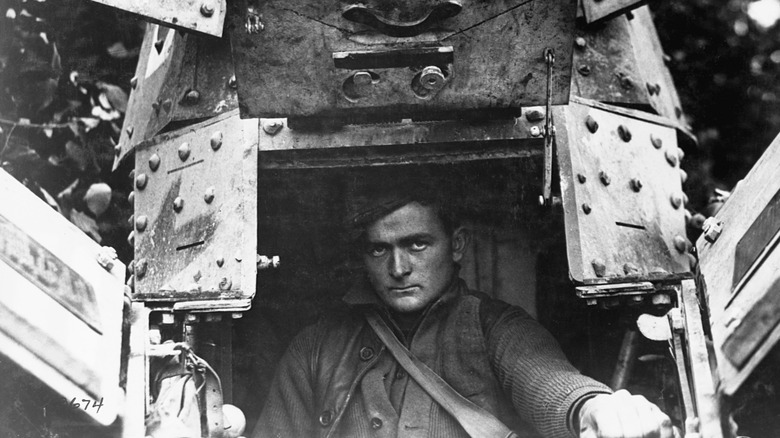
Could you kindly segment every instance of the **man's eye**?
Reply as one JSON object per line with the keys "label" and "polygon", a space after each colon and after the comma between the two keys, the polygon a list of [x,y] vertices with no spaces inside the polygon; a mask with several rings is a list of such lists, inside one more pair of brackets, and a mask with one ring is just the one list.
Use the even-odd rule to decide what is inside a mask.
{"label": "man's eye", "polygon": [[428,243],[420,241],[418,242],[413,242],[410,247],[412,251],[420,251],[424,250],[428,247]]}
{"label": "man's eye", "polygon": [[371,247],[368,252],[371,256],[375,257],[379,257],[385,254],[386,252],[386,248],[377,246],[378,247]]}

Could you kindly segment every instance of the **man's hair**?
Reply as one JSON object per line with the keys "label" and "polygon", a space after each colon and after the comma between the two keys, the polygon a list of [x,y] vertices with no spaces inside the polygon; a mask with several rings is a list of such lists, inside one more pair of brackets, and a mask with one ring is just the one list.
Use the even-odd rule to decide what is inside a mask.
{"label": "man's hair", "polygon": [[444,230],[450,236],[460,225],[459,217],[456,212],[455,203],[448,195],[445,182],[432,178],[406,178],[400,181],[389,182],[383,181],[359,184],[354,184],[348,194],[346,226],[352,241],[357,242],[363,238],[365,231],[371,224],[408,204],[415,202],[427,207],[431,207],[440,220]]}

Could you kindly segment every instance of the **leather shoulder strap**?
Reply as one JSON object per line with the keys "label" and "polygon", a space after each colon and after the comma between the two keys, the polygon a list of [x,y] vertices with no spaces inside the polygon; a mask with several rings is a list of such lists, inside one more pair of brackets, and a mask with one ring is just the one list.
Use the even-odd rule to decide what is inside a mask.
{"label": "leather shoulder strap", "polygon": [[506,438],[516,436],[510,429],[488,411],[478,406],[461,395],[443,379],[420,360],[413,356],[399,340],[376,311],[372,310],[366,313],[367,322],[398,362],[415,381],[445,410],[456,419],[467,433],[473,438]]}

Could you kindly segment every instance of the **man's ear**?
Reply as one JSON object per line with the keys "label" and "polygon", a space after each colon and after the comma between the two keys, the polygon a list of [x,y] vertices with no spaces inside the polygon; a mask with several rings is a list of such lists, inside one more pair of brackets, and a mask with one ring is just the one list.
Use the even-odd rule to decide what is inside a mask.
{"label": "man's ear", "polygon": [[460,262],[464,255],[468,246],[471,237],[468,229],[461,226],[454,231],[452,235],[452,257],[454,262]]}

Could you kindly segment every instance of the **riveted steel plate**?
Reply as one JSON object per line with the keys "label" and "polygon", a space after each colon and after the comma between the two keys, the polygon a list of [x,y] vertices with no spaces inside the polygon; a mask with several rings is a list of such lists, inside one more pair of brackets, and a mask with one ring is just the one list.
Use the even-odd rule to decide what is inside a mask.
{"label": "riveted steel plate", "polygon": [[131,90],[124,122],[118,145],[120,149],[114,163],[114,168],[118,167],[120,162],[137,144],[154,136],[171,121],[175,96],[170,78],[178,76],[184,52],[185,37],[175,30],[154,24],[149,24],[146,31],[135,76],[131,84]]}
{"label": "riveted steel plate", "polygon": [[[780,292],[780,251],[777,247],[777,234],[760,236],[749,253],[755,254],[761,241],[765,248],[756,256],[750,256],[750,267],[744,275],[738,275],[742,268],[738,247],[751,239],[755,224],[763,222],[767,232],[776,221],[777,211],[770,206],[780,190],[780,181],[777,177],[777,170],[780,166],[780,136],[777,136],[748,174],[736,187],[715,217],[723,223],[722,232],[712,243],[703,236],[697,242],[701,271],[705,284],[713,339],[721,382],[720,387],[726,394],[734,394],[780,340],[780,328],[777,316],[780,312],[777,296]],[[735,275],[741,278],[737,289],[732,289]]]}
{"label": "riveted steel plate", "polygon": [[648,0],[582,0],[582,5],[587,22],[591,23],[608,20],[622,14],[630,11],[648,2]]}
{"label": "riveted steel plate", "polygon": [[591,105],[579,98],[566,106],[555,109],[556,135],[570,274],[576,282],[590,284],[660,280],[688,275],[689,267],[685,239],[678,244],[683,251],[677,249],[674,241],[685,237],[685,220],[675,128],[605,110],[605,105]]}
{"label": "riveted steel plate", "polygon": [[[547,47],[555,51],[553,102],[564,103],[568,100],[576,0],[552,0],[543,3],[525,0],[504,0],[491,2],[442,0],[383,2],[376,0],[360,3],[343,0],[312,2],[304,0],[273,0],[258,2],[243,0],[229,4],[228,24],[239,85],[240,108],[244,117],[354,117],[380,115],[396,118],[428,117],[432,114],[485,109],[516,111],[522,106],[539,105],[545,101],[547,71],[544,52]],[[420,99],[417,79],[428,66],[437,67],[445,79],[443,88]]]}
{"label": "riveted steel plate", "polygon": [[574,95],[611,104],[631,107],[659,114],[675,122],[682,130],[687,130],[678,95],[669,71],[665,64],[663,51],[648,8],[644,6],[633,11],[633,19],[621,16],[597,25],[588,25],[582,22],[578,23],[574,54],[572,91]]}
{"label": "riveted steel plate", "polygon": [[85,410],[86,414],[102,425],[109,425],[115,420],[124,401],[124,394],[119,385],[125,267],[119,260],[106,257],[112,264],[108,269],[98,264],[97,257],[102,251],[101,246],[4,171],[0,171],[0,255],[0,352],[67,400],[75,399],[103,400],[102,408]]}
{"label": "riveted steel plate", "polygon": [[286,119],[261,119],[259,144],[261,168],[317,168],[359,166],[467,161],[538,156],[542,154],[543,144],[544,108],[525,108],[520,118],[478,121],[449,121],[409,122],[375,125],[349,125],[337,130],[311,131],[289,129]]}
{"label": "riveted steel plate", "polygon": [[193,34],[186,35],[155,25],[149,25],[142,48],[141,55],[133,84],[125,120],[119,143],[121,149],[115,165],[137,144],[153,137],[171,122],[204,119],[224,113],[237,108],[237,92],[228,38],[201,37]]}
{"label": "riveted steel plate", "polygon": [[138,146],[136,153],[135,210],[135,299],[146,301],[185,301],[251,298],[255,292],[257,230],[257,120],[241,120],[236,110],[205,122],[159,136]]}
{"label": "riveted steel plate", "polygon": [[219,37],[222,36],[226,11],[226,0],[92,0],[92,1],[127,11],[139,15],[148,20],[169,26],[185,30],[198,32]]}

